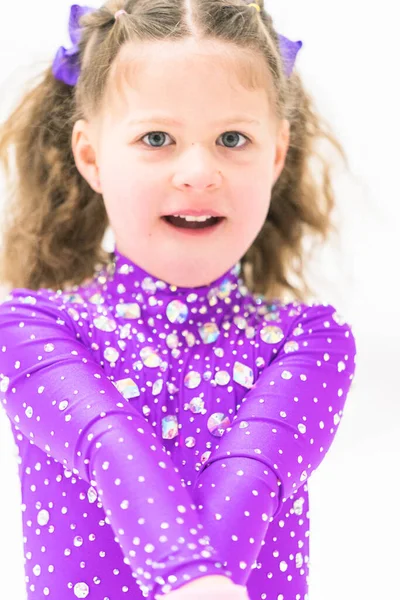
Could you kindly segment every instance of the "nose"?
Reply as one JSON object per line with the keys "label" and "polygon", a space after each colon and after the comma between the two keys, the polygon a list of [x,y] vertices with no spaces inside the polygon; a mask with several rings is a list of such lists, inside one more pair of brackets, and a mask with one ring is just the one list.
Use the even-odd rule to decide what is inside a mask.
{"label": "nose", "polygon": [[193,144],[178,160],[173,180],[174,185],[179,188],[190,188],[201,191],[210,188],[218,187],[221,183],[222,175],[219,166],[216,162],[215,158],[211,155],[209,151],[199,144]]}

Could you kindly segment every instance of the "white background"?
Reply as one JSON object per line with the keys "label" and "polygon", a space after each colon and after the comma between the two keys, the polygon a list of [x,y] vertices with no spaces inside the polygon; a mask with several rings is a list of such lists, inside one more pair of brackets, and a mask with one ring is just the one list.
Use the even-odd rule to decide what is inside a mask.
{"label": "white background", "polygon": [[[340,428],[330,452],[310,481],[311,527],[311,553],[310,600],[380,600],[399,597],[398,565],[400,558],[400,486],[399,481],[400,437],[399,348],[398,301],[400,215],[399,172],[399,106],[398,77],[400,59],[397,4],[384,0],[377,5],[364,1],[274,0],[266,3],[274,18],[278,31],[293,40],[304,40],[297,62],[298,68],[321,113],[327,117],[344,145],[350,160],[352,175],[338,170],[335,183],[340,210],[342,240],[339,247],[327,246],[315,266],[313,276],[320,296],[336,306],[353,326],[358,344],[357,373]],[[46,66],[60,45],[69,46],[68,29],[69,2],[65,0],[20,0],[17,4],[5,1],[1,11],[0,36],[0,119],[4,118],[28,76]],[[19,483],[11,433],[4,412],[0,409],[0,598],[25,600]]]}

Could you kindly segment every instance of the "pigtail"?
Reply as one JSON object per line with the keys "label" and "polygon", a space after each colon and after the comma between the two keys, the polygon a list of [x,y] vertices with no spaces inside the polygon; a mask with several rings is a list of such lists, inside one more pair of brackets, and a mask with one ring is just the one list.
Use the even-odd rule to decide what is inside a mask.
{"label": "pigtail", "polygon": [[[2,246],[0,254],[0,285],[13,288],[22,287],[33,289],[44,287],[59,289],[71,285],[78,285],[110,261],[110,256],[101,246],[109,223],[102,196],[93,190],[79,172],[75,164],[71,144],[73,126],[76,120],[94,114],[102,101],[110,67],[119,49],[127,38],[125,19],[115,20],[114,14],[126,6],[131,9],[132,1],[111,0],[102,7],[80,18],[82,33],[79,48],[79,63],[83,73],[75,87],[55,78],[51,67],[42,74],[39,83],[35,82],[8,118],[0,127],[0,163],[6,175],[7,195],[0,227]],[[98,59],[91,60],[92,54]]]}
{"label": "pigtail", "polygon": [[56,79],[49,68],[44,75],[41,82],[26,94],[12,113],[0,128],[0,160],[6,175],[9,192],[1,222],[3,247],[0,257],[0,280],[2,284],[33,289],[44,287],[60,288],[72,278],[78,283],[93,274],[90,266],[95,262],[105,262],[106,255],[99,249],[107,226],[107,218],[102,197],[94,192],[76,168],[71,147],[72,124],[71,117],[74,111],[74,88]]}

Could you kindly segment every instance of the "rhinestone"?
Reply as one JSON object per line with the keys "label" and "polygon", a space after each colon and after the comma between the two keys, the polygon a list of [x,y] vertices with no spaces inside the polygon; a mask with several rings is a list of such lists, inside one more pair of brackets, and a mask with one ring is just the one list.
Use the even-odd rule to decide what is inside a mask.
{"label": "rhinestone", "polygon": [[210,381],[210,380],[212,376],[212,372],[210,371],[205,371],[203,374],[203,380],[206,381]]}
{"label": "rhinestone", "polygon": [[127,319],[135,320],[140,319],[141,315],[141,311],[140,306],[136,303],[130,303],[126,304],[120,304],[116,305],[116,310],[117,316]]}
{"label": "rhinestone", "polygon": [[171,396],[179,391],[179,389],[174,383],[170,382],[168,382],[167,385],[168,392]]}
{"label": "rhinestone", "polygon": [[73,294],[63,295],[63,298],[64,302],[78,303],[82,304],[85,302],[84,301],[81,295],[72,293]]}
{"label": "rhinestone", "polygon": [[299,349],[299,345],[297,342],[293,341],[288,341],[284,346],[284,352],[287,353],[293,352],[298,350]]}
{"label": "rhinestone", "polygon": [[247,388],[251,388],[254,380],[254,376],[253,372],[251,368],[237,361],[236,361],[234,365],[234,381]]}
{"label": "rhinestone", "polygon": [[228,384],[230,380],[230,376],[228,372],[226,371],[218,371],[215,376],[215,380],[218,385],[224,386]]}
{"label": "rhinestone", "polygon": [[93,322],[96,328],[102,331],[108,332],[112,332],[116,330],[117,326],[116,322],[112,319],[110,319],[104,316],[100,316],[102,317],[95,318]]}
{"label": "rhinestone", "polygon": [[202,413],[204,409],[204,403],[203,399],[199,397],[195,397],[190,401],[189,406],[190,409],[192,413],[197,414]]}
{"label": "rhinestone", "polygon": [[152,394],[156,396],[162,391],[163,385],[163,380],[161,379],[157,379],[154,383],[152,387]]}
{"label": "rhinestone", "polygon": [[218,338],[220,334],[218,326],[214,323],[207,323],[200,327],[199,328],[199,332],[202,339],[205,344],[214,343]]}
{"label": "rhinestone", "polygon": [[196,388],[200,385],[201,381],[201,374],[195,371],[191,371],[185,376],[184,380],[184,384],[187,388],[192,389]]}
{"label": "rhinestone", "polygon": [[240,316],[236,316],[235,318],[234,316],[234,322],[240,331],[246,329],[247,325],[247,323],[246,319]]}
{"label": "rhinestone", "polygon": [[247,340],[248,339],[253,339],[256,335],[256,330],[255,328],[251,326],[252,327],[247,327],[245,332]]}
{"label": "rhinestone", "polygon": [[96,293],[89,298],[89,302],[96,305],[100,305],[104,303],[104,299],[100,293]]}
{"label": "rhinestone", "polygon": [[195,345],[196,341],[196,339],[193,333],[189,332],[183,332],[183,334],[185,338],[186,344],[187,342],[188,347],[192,347]]}
{"label": "rhinestone", "polygon": [[74,585],[74,593],[77,598],[85,598],[88,596],[89,592],[89,588],[87,584],[83,582],[80,582]]}
{"label": "rhinestone", "polygon": [[304,332],[304,331],[301,326],[297,326],[296,329],[293,330],[293,335],[297,337],[298,336],[302,335]]}
{"label": "rhinestone", "polygon": [[293,504],[293,508],[296,515],[300,515],[303,513],[303,509],[304,499],[302,498],[298,498]]}
{"label": "rhinestone", "polygon": [[83,538],[80,536],[76,536],[73,541],[73,543],[75,547],[79,547],[82,546],[83,542]]}
{"label": "rhinestone", "polygon": [[40,510],[37,516],[37,521],[39,525],[44,526],[49,522],[50,516],[49,512],[47,510],[43,509],[44,510]]}
{"label": "rhinestone", "polygon": [[146,347],[141,349],[140,356],[145,366],[152,368],[156,368],[160,366],[162,361],[160,357],[157,352],[157,350],[151,347]]}
{"label": "rhinestone", "polygon": [[281,375],[282,378],[286,380],[288,380],[292,378],[292,373],[290,371],[284,370]]}
{"label": "rhinestone", "polygon": [[35,305],[36,303],[36,298],[35,298],[31,296],[28,296],[20,300],[24,304]]}
{"label": "rhinestone", "polygon": [[93,503],[96,502],[97,498],[97,492],[94,487],[90,487],[88,490],[87,495],[89,503]]}
{"label": "rhinestone", "polygon": [[261,331],[260,335],[263,342],[270,344],[275,344],[279,342],[284,338],[284,334],[281,328],[274,326],[265,326]]}
{"label": "rhinestone", "polygon": [[130,323],[126,323],[120,330],[120,337],[123,341],[131,335],[131,325]]}
{"label": "rhinestone", "polygon": [[276,311],[267,312],[264,316],[264,320],[269,321],[278,321],[280,318],[280,313]]}
{"label": "rhinestone", "polygon": [[115,363],[118,360],[119,356],[119,352],[115,348],[109,347],[104,351],[104,357],[107,361],[111,363]]}
{"label": "rhinestone", "polygon": [[140,396],[140,392],[138,387],[136,383],[130,378],[125,379],[116,381],[115,385],[120,393],[127,399],[135,398]]}
{"label": "rhinestone", "polygon": [[156,284],[155,283],[150,277],[146,277],[143,281],[141,286],[144,291],[149,294],[154,294],[157,290]]}
{"label": "rhinestone", "polygon": [[189,448],[193,448],[195,446],[196,442],[195,438],[191,436],[185,439],[185,445]]}
{"label": "rhinestone", "polygon": [[203,464],[207,461],[211,454],[211,451],[207,451],[203,453],[200,459],[201,463]]}
{"label": "rhinestone", "polygon": [[175,438],[178,434],[178,421],[176,416],[172,415],[168,415],[162,419],[162,439],[171,439]]}
{"label": "rhinestone", "polygon": [[[8,389],[10,380],[9,379],[8,377],[4,377],[0,382],[0,391],[5,393]],[[1,378],[1,374],[0,376]]]}
{"label": "rhinestone", "polygon": [[166,339],[167,346],[171,349],[175,349],[178,347],[179,343],[179,339],[177,335],[175,334],[169,334]]}
{"label": "rhinestone", "polygon": [[207,424],[208,429],[213,436],[218,437],[222,437],[226,430],[230,425],[230,418],[223,413],[213,413],[209,418]]}
{"label": "rhinestone", "polygon": [[217,288],[216,292],[217,296],[221,299],[224,299],[230,296],[232,289],[232,285],[229,279],[224,279],[219,288]]}
{"label": "rhinestone", "polygon": [[170,322],[175,324],[176,323],[182,324],[186,321],[188,317],[189,311],[188,307],[182,302],[178,300],[173,300],[168,304],[166,312],[167,317]]}
{"label": "rhinestone", "polygon": [[299,551],[297,554],[296,552],[295,560],[296,568],[301,568],[303,564],[303,557],[301,553]]}

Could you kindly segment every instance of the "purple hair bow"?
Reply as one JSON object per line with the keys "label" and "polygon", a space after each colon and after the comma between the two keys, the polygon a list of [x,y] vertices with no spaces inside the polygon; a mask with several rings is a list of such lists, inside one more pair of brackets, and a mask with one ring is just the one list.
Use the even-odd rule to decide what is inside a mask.
{"label": "purple hair bow", "polygon": [[52,66],[52,71],[55,78],[71,86],[76,86],[80,72],[79,57],[79,44],[82,30],[79,23],[80,19],[85,15],[96,10],[95,8],[84,6],[80,6],[75,4],[71,6],[69,21],[69,33],[73,46],[68,49],[61,47],[58,50]]}
{"label": "purple hair bow", "polygon": [[[78,80],[80,72],[79,57],[79,45],[82,29],[79,24],[81,17],[98,9],[86,6],[80,6],[75,4],[71,6],[69,21],[69,33],[72,44],[71,48],[67,49],[60,47],[57,53],[52,66],[52,71],[55,78],[71,86],[75,86]],[[297,55],[303,44],[301,41],[293,42],[282,35],[278,34],[281,54],[285,64],[285,71],[286,77],[290,77],[294,67]]]}

